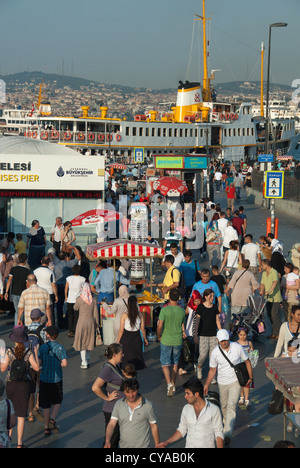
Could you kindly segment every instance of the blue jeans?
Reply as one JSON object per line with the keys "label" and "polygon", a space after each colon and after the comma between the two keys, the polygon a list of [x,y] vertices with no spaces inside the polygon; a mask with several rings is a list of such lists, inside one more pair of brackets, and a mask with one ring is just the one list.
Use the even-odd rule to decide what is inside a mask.
{"label": "blue jeans", "polygon": [[97,304],[100,305],[101,301],[105,298],[107,299],[108,304],[112,304],[114,301],[114,292],[100,292],[98,296]]}
{"label": "blue jeans", "polygon": [[160,358],[161,364],[162,366],[166,366],[177,365],[179,362],[180,357],[182,348],[182,345],[178,346],[169,346],[163,345],[161,342],[160,347]]}

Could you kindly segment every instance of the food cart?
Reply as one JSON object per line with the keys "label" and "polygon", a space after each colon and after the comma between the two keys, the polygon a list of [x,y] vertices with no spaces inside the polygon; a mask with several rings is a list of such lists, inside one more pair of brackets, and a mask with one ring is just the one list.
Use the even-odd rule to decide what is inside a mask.
{"label": "food cart", "polygon": [[[156,245],[132,241],[124,239],[119,239],[87,246],[86,253],[87,258],[92,261],[103,259],[113,261],[114,267],[116,259],[141,259],[145,261],[146,258],[163,258],[165,254],[164,249]],[[152,284],[153,280],[152,262],[150,262],[150,294],[148,291],[144,291],[144,295],[138,300],[141,312],[144,314],[145,322],[145,326],[152,327],[153,325],[153,311],[155,308],[164,304],[164,300],[153,294],[153,288]],[[114,275],[114,297],[117,298],[116,283],[116,275]]]}
{"label": "food cart", "polygon": [[[283,396],[291,402],[291,403],[299,405],[300,403],[300,366],[299,368],[300,358],[298,357],[272,358],[265,358],[266,375],[274,384],[279,391],[282,392]],[[284,412],[284,438],[285,440],[286,420],[290,421],[296,429],[300,430],[300,413],[294,413]]]}

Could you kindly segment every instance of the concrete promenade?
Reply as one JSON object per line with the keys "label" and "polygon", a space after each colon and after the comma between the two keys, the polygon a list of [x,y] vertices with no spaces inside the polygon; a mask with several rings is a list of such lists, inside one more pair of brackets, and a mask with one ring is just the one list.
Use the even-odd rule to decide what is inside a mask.
{"label": "concrete promenade", "polygon": [[[64,371],[64,399],[57,422],[60,429],[59,434],[45,438],[42,424],[38,422],[32,423],[26,423],[25,430],[24,444],[30,448],[102,448],[104,434],[104,419],[101,411],[102,403],[91,391],[91,387],[105,361],[104,354],[104,346],[95,349],[91,354],[91,364],[88,370],[81,370],[79,353],[72,348],[72,338],[68,338],[67,332],[62,332],[58,339],[66,348],[68,355],[68,366]],[[248,409],[238,407],[237,414],[237,419],[231,448],[271,448],[277,440],[283,439],[283,415],[273,416],[268,415],[267,409],[274,387],[265,374],[264,359],[268,356],[272,356],[275,348],[275,342],[267,340],[264,344],[254,343],[255,348],[259,350],[260,356],[259,364],[254,372],[255,388],[251,391],[250,396],[252,407]],[[177,379],[175,396],[167,399],[166,392],[166,385],[161,371],[159,359],[159,343],[149,344],[145,352],[146,369],[138,372],[138,377],[141,387],[141,393],[154,403],[160,434],[161,442],[171,435],[177,428],[182,408],[185,403],[182,384],[195,374],[193,370],[188,374]],[[247,205],[245,191],[242,191],[242,200],[238,203],[245,206],[245,213],[248,218],[248,233],[252,233],[256,242],[260,235],[266,235],[266,218],[270,213],[253,205]],[[299,241],[300,237],[299,221],[294,221],[291,216],[279,214],[279,238],[284,244],[286,254],[295,241]],[[13,326],[12,316],[0,316],[0,337],[9,346],[8,336]],[[215,201],[220,203],[223,209],[226,205],[226,200],[223,192],[215,194]],[[294,434],[288,434],[288,439],[294,441],[299,448],[300,440],[294,438]],[[184,448],[184,441],[180,441],[169,448]],[[14,430],[13,441],[13,446],[16,446],[16,430]],[[208,370],[207,364],[204,370],[204,383]],[[217,385],[212,385],[211,390],[217,390]],[[203,267],[207,266],[206,262],[202,262]],[[256,423],[257,427],[248,427]],[[266,322],[269,328],[268,318]]]}

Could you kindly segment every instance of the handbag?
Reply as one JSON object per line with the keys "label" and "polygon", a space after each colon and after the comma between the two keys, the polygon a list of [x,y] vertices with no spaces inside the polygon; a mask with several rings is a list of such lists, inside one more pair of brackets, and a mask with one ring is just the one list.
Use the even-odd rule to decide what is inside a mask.
{"label": "handbag", "polygon": [[183,342],[182,351],[183,355],[183,359],[184,363],[188,363],[191,362],[191,353],[188,340],[186,339],[184,339]]}
{"label": "handbag", "polygon": [[101,331],[99,326],[96,328],[95,343],[96,348],[97,346],[101,346],[103,343],[101,335]]}
{"label": "handbag", "polygon": [[283,412],[284,404],[284,398],[283,393],[276,389],[273,393],[272,398],[269,404],[268,409],[268,413],[272,415],[277,415],[282,413]]}
{"label": "handbag", "polygon": [[223,351],[219,345],[219,347],[220,351],[233,369],[234,369],[236,375],[239,383],[241,387],[245,387],[247,384],[249,380],[249,374],[247,368],[247,367],[244,361],[236,365],[233,365]]}

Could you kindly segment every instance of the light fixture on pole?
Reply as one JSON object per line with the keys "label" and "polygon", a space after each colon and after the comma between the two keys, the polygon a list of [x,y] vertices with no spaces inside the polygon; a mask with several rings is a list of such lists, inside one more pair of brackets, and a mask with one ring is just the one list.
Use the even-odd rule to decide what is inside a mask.
{"label": "light fixture on pole", "polygon": [[[265,153],[268,154],[269,150],[269,123],[270,119],[269,118],[269,102],[270,80],[270,69],[271,47],[271,34],[272,28],[280,28],[285,27],[289,24],[282,22],[278,22],[269,25],[269,34],[268,57],[268,64],[267,75],[266,108],[266,132],[265,149]],[[275,203],[274,199],[271,199],[271,229],[274,233],[275,223]],[[273,167],[274,169],[274,164],[276,156],[274,153]]]}

